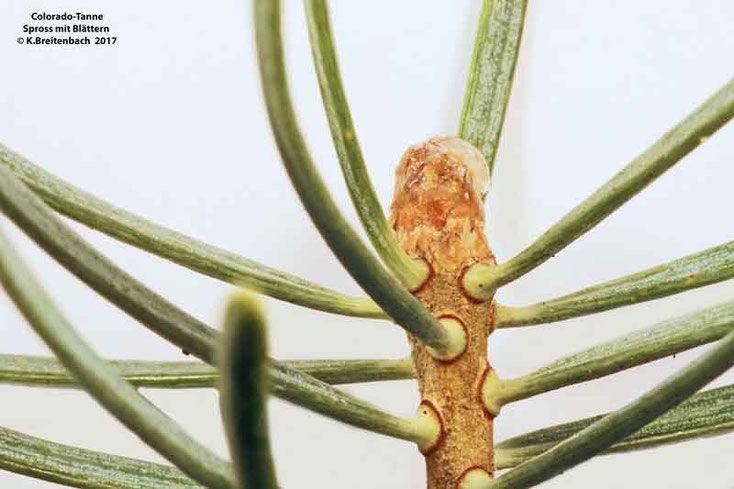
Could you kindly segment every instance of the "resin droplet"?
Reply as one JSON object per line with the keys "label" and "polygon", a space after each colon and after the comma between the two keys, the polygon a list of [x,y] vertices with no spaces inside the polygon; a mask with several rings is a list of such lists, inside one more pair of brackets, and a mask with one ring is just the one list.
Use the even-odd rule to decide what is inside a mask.
{"label": "resin droplet", "polygon": [[427,141],[437,145],[442,148],[447,152],[453,155],[469,169],[472,175],[474,187],[478,195],[483,198],[489,190],[490,184],[490,177],[489,168],[483,156],[479,150],[468,142],[456,137],[436,137]]}

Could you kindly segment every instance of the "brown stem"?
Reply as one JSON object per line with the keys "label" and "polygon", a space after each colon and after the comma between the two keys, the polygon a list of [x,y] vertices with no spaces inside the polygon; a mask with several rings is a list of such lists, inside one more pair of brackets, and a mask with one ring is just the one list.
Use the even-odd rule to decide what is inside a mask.
{"label": "brown stem", "polygon": [[425,259],[433,270],[432,278],[414,295],[437,317],[450,317],[461,322],[467,335],[466,349],[454,359],[441,359],[414,338],[409,337],[422,400],[434,406],[442,421],[443,434],[440,440],[426,455],[428,489],[450,489],[472,487],[474,481],[494,473],[493,417],[483,406],[479,393],[487,368],[487,339],[493,328],[493,305],[491,301],[478,302],[466,296],[461,286],[460,278],[465,268],[477,263],[495,264],[484,233],[484,215],[481,200],[482,175],[474,171],[477,161],[468,161],[482,156],[472,147],[457,138],[435,138],[411,148],[404,154],[397,170],[391,221],[399,242],[408,255]]}

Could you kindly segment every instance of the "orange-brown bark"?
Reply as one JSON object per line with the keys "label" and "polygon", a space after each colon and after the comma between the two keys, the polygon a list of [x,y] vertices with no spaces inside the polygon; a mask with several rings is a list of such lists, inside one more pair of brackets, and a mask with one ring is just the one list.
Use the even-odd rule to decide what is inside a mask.
{"label": "orange-brown bark", "polygon": [[391,222],[402,247],[411,256],[425,259],[431,265],[433,273],[430,280],[414,295],[437,316],[450,315],[462,320],[468,334],[466,350],[457,358],[449,362],[436,359],[419,341],[409,337],[422,400],[430,401],[440,414],[445,432],[440,442],[426,457],[428,489],[452,489],[456,487],[462,474],[475,466],[492,474],[494,470],[492,417],[485,410],[478,394],[484,371],[487,367],[487,338],[493,327],[492,301],[478,303],[468,298],[461,289],[460,276],[465,268],[476,263],[495,264],[484,233],[484,213],[476,179],[480,178],[464,160],[465,154],[455,151],[457,140],[436,138],[410,148],[403,156],[396,173],[396,183],[392,209]]}

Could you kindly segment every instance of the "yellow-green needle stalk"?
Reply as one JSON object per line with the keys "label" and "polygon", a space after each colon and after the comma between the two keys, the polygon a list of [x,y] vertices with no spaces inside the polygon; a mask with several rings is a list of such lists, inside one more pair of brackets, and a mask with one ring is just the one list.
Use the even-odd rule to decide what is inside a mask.
{"label": "yellow-green needle stalk", "polygon": [[726,280],[734,277],[734,241],[657,266],[603,283],[554,299],[529,306],[521,307],[497,306],[496,327],[504,328],[547,323],[590,314],[671,295]]}
{"label": "yellow-green needle stalk", "polygon": [[193,439],[177,424],[140,394],[135,388],[120,377],[117,372],[93,351],[62,315],[11,246],[4,236],[0,234],[0,281],[18,308],[36,332],[62,363],[101,405],[151,447],[191,477],[206,486],[235,489],[236,485],[230,465]]}
{"label": "yellow-green needle stalk", "polygon": [[578,205],[538,238],[534,243],[510,260],[495,267],[476,265],[465,274],[464,285],[470,294],[479,298],[492,295],[496,289],[524,275],[552,257],[624,204],[707,139],[734,116],[734,79],[732,79],[690,114],[589,197]]}
{"label": "yellow-green needle stalk", "polygon": [[507,105],[510,97],[515,68],[524,24],[527,0],[484,0],[482,6],[467,84],[465,91],[463,108],[459,128],[459,136],[479,149],[487,162],[491,175],[500,138]]}
{"label": "yellow-green needle stalk", "polygon": [[235,470],[241,489],[274,489],[278,487],[275,468],[270,448],[267,408],[268,387],[267,382],[267,335],[265,321],[260,307],[251,296],[241,293],[231,299],[226,310],[220,357],[222,376],[220,383],[220,402],[222,417]]}
{"label": "yellow-green needle stalk", "polygon": [[0,427],[0,470],[6,471],[66,486],[87,489],[206,489],[201,485],[195,482],[179,470],[173,467],[52,442]]}
{"label": "yellow-green needle stalk", "polygon": [[410,258],[398,244],[394,233],[389,225],[368,174],[352,120],[338,65],[337,56],[325,0],[305,0],[305,7],[314,64],[318,78],[325,110],[329,123],[334,144],[343,175],[353,203],[362,224],[371,242],[381,259],[409,290],[417,290],[429,277],[430,271],[428,266],[424,261]]}
{"label": "yellow-green needle stalk", "polygon": [[284,164],[292,183],[309,215],[328,245],[345,268],[356,281],[395,322],[424,343],[442,353],[449,353],[450,344],[447,332],[437,319],[410,294],[394,276],[390,274],[372,254],[340,213],[316,169],[304,141],[293,109],[286,76],[281,32],[280,1],[255,0],[255,28],[261,80],[272,129]]}
{"label": "yellow-green needle stalk", "polygon": [[273,367],[270,371],[272,390],[273,395],[288,401],[347,424],[380,434],[409,441],[417,442],[422,434],[416,432],[412,418],[404,418],[391,415],[368,403],[341,391],[315,378],[304,374],[283,364],[271,362]]}
{"label": "yellow-green needle stalk", "polygon": [[283,361],[285,365],[308,374],[324,382],[331,384],[348,384],[381,381],[415,379],[415,372],[410,358],[393,360],[299,360]]}
{"label": "yellow-green needle stalk", "polygon": [[[131,360],[107,360],[118,372],[120,376],[136,387],[143,387],[169,389],[210,388],[218,386],[219,372],[210,365],[197,362],[166,362]],[[410,359],[398,360],[304,360],[282,361],[284,365],[332,385],[408,379],[414,378],[415,374]],[[80,387],[59,361],[53,358],[22,355],[0,354],[0,384],[12,384],[41,387],[53,387],[76,388]]]}
{"label": "yellow-green needle stalk", "polygon": [[485,401],[498,408],[506,404],[571,385],[609,375],[718,340],[734,330],[734,302],[727,302],[642,329],[555,361],[533,372],[517,378],[505,380],[496,379],[492,389],[486,389]]}
{"label": "yellow-green needle stalk", "polygon": [[[691,397],[664,415],[627,437],[615,443],[603,453],[618,453],[651,448],[697,438],[722,434],[734,431],[734,385],[704,391]],[[603,418],[604,414],[538,430],[511,438],[497,444],[497,469],[503,469],[514,467],[548,450],[557,444]]]}
{"label": "yellow-green needle stalk", "polygon": [[235,285],[250,287],[259,293],[305,307],[343,315],[376,318],[386,318],[385,313],[372,301],[367,298],[351,297],[314,284],[284,272],[265,266],[236,254],[208,244],[150,221],[111,204],[70,184],[46,171],[0,143],[0,165],[9,169],[50,206],[62,214],[111,237],[166,259],[197,272]]}
{"label": "yellow-green needle stalk", "polygon": [[532,487],[561,473],[591,458],[612,446],[616,442],[625,438],[673,408],[734,365],[734,330],[722,340],[712,349],[644,395],[620,409],[608,415],[550,449],[500,476],[487,486],[488,489],[523,489]]}

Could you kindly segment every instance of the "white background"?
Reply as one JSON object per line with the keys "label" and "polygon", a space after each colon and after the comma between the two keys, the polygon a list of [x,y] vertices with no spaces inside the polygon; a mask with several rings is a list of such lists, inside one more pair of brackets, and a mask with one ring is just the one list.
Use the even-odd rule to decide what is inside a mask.
{"label": "white background", "polygon": [[[312,227],[283,172],[266,120],[257,79],[249,3],[240,0],[198,1],[1,0],[0,9],[0,139],[54,173],[122,207],[219,246],[345,292],[360,293]],[[732,77],[734,3],[724,0],[586,1],[531,1],[517,76],[488,205],[488,235],[499,260],[509,259]],[[394,166],[406,146],[436,134],[455,133],[478,11],[478,1],[334,1],[332,14],[343,76],[366,160],[383,205],[390,204]],[[719,133],[598,227],[542,267],[499,293],[500,302],[518,305],[549,298],[732,240],[734,125]],[[270,403],[273,441],[282,488],[418,488],[424,486],[423,461],[412,445],[341,425],[275,399]],[[490,340],[490,356],[501,377],[521,374],[563,355],[647,325],[732,298],[733,285],[724,283],[670,298],[552,325],[497,333]],[[734,488],[733,434],[649,451],[598,458],[543,485],[548,488]],[[56,441],[152,460],[162,460],[81,392],[0,386],[0,425]],[[88,290],[3,220],[2,229],[9,232],[69,318],[100,353],[108,357],[181,360],[181,353]],[[394,358],[409,352],[402,331],[386,322],[340,318],[266,299],[275,358]],[[700,349],[608,378],[508,406],[496,422],[497,440],[532,429],[619,408],[704,351]],[[315,160],[345,215],[357,226],[333,152],[312,66],[301,2],[286,1],[285,23],[289,67],[297,109]],[[206,322],[217,326],[229,286],[178,267],[75,225],[77,230],[135,276]],[[17,45],[15,40],[32,11],[62,11],[102,13],[119,41],[114,46],[48,47]],[[226,454],[214,391],[145,391],[146,395],[201,440],[221,454]],[[5,297],[0,295],[0,353],[46,354],[46,350]],[[345,389],[400,415],[411,415],[418,399],[413,381],[354,386]],[[0,486],[27,489],[55,485],[0,472]],[[713,385],[733,382],[731,372]]]}

